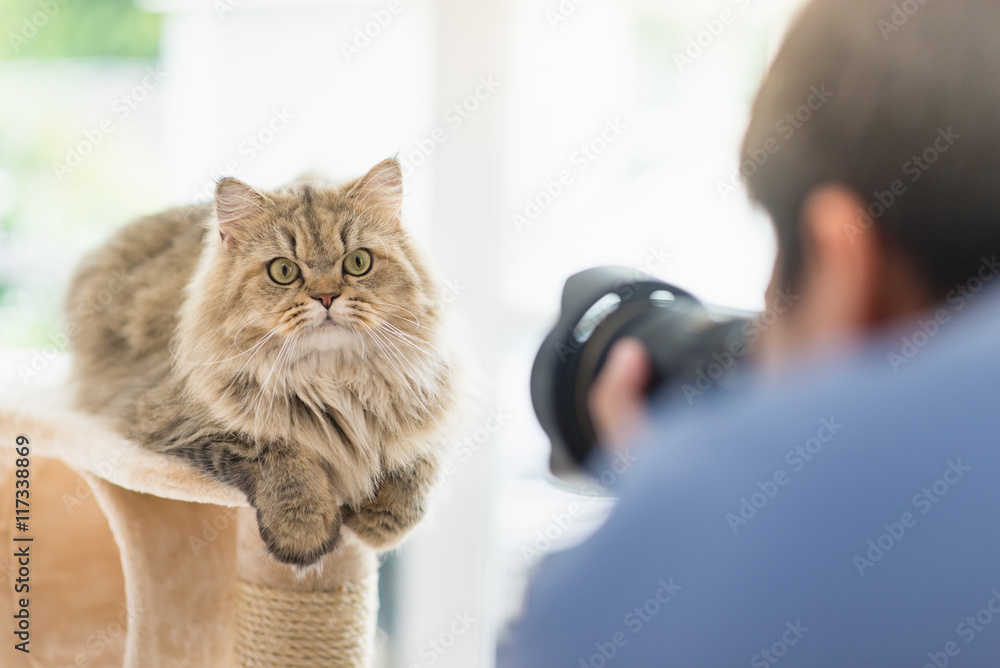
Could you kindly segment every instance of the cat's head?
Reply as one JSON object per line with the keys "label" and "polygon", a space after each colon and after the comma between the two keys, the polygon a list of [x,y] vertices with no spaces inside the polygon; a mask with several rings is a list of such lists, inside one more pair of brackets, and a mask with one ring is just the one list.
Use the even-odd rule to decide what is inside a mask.
{"label": "cat's head", "polygon": [[383,350],[387,357],[415,351],[434,324],[438,311],[435,284],[401,226],[402,172],[396,160],[384,160],[358,180],[339,187],[303,181],[273,192],[261,192],[234,178],[221,179],[216,188],[213,227],[202,263],[189,288],[188,319],[197,318],[199,324],[186,323],[190,335],[193,327],[210,329],[216,344],[233,342],[229,354],[236,354],[266,340],[268,346],[290,342],[300,353],[336,349]]}

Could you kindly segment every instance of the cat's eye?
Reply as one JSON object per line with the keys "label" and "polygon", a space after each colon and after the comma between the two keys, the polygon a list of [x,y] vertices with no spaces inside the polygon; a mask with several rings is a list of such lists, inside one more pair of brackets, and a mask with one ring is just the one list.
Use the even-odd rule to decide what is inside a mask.
{"label": "cat's eye", "polygon": [[295,281],[300,275],[300,270],[297,264],[286,258],[278,258],[271,261],[268,267],[268,273],[272,280],[281,285],[288,285]]}
{"label": "cat's eye", "polygon": [[372,257],[370,252],[365,249],[359,249],[348,254],[344,261],[343,267],[345,273],[355,276],[362,276],[366,274],[371,270],[372,264]]}

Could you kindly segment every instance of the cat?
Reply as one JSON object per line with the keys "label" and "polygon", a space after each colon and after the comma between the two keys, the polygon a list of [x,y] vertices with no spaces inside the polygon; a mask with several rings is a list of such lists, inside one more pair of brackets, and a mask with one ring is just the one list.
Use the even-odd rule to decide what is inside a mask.
{"label": "cat", "polygon": [[[213,203],[173,209],[132,223],[78,265],[66,301],[67,329],[70,333],[77,407],[106,418],[122,433],[151,449],[185,458],[196,468],[243,491],[256,513],[261,538],[274,559],[298,567],[311,566],[337,546],[344,526],[378,551],[395,547],[422,516],[437,473],[447,429],[458,404],[461,365],[445,337],[438,282],[401,225],[402,171],[392,158],[376,165],[365,176],[338,187],[305,180],[263,193],[232,177],[218,181]],[[125,287],[98,314],[77,305],[94,303],[112,276],[123,276]]]}

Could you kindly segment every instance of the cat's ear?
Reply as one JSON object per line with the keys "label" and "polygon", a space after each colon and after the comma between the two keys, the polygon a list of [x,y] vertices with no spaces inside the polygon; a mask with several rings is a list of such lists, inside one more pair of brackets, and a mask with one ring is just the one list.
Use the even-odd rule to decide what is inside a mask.
{"label": "cat's ear", "polygon": [[263,215],[266,211],[267,201],[261,193],[239,180],[231,177],[226,177],[218,182],[215,192],[215,207],[222,243],[228,248],[233,248],[238,242],[244,227],[249,223]]}
{"label": "cat's ear", "polygon": [[358,205],[362,210],[371,212],[380,217],[391,220],[398,225],[400,220],[403,193],[402,184],[402,171],[399,163],[394,159],[386,159],[375,166],[350,189],[347,197],[356,201]]}

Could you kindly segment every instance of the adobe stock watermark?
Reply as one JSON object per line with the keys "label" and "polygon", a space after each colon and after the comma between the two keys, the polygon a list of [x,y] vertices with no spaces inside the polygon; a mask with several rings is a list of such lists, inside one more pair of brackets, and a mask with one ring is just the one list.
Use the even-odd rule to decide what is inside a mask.
{"label": "adobe stock watermark", "polygon": [[446,654],[449,649],[464,635],[469,631],[478,620],[465,610],[461,613],[454,613],[452,620],[438,635],[422,644],[418,651],[421,661],[408,664],[408,668],[425,668],[433,665]]}
{"label": "adobe stock watermark", "polygon": [[355,27],[350,41],[341,41],[340,49],[347,63],[349,63],[371,45],[404,9],[413,0],[389,0],[383,8],[371,11],[368,19],[362,24]]}
{"label": "adobe stock watermark", "polygon": [[[868,231],[873,225],[880,218],[906,194],[908,185],[901,179],[896,179],[891,182],[886,190],[877,190],[872,193],[873,200],[866,209],[858,208],[858,220],[844,227],[850,241],[855,241],[858,236]],[[919,154],[915,154],[899,168],[903,175],[909,177],[909,183],[915,183],[938,162],[938,160],[963,136],[954,132],[951,125],[947,129],[939,127],[936,135],[929,145]]]}
{"label": "adobe stock watermark", "polygon": [[551,31],[555,32],[560,26],[568,21],[583,5],[587,4],[591,0],[561,0],[557,5],[546,10],[544,15]]}
{"label": "adobe stock watermark", "polygon": [[90,155],[148,98],[150,94],[160,86],[168,74],[157,66],[146,68],[146,73],[140,82],[114,100],[110,106],[111,116],[104,117],[94,126],[83,130],[82,139],[66,147],[64,160],[52,162],[53,173],[60,182],[82,164],[85,158]]}
{"label": "adobe stock watermark", "polygon": [[439,298],[442,305],[453,305],[459,298],[468,288],[468,284],[464,283],[458,278],[446,280],[440,291]]}
{"label": "adobe stock watermark", "polygon": [[[695,34],[687,38],[684,49],[673,53],[673,59],[679,73],[683,74],[687,68],[693,65],[726,31],[728,27],[735,23],[738,17],[737,13],[731,9],[724,9],[714,18],[705,20],[703,24],[704,28]],[[739,10],[744,11],[750,7],[752,0],[732,0],[732,4],[736,5]]]}
{"label": "adobe stock watermark", "polygon": [[538,220],[542,213],[554,204],[557,199],[576,183],[577,179],[615,143],[630,126],[619,116],[605,120],[603,127],[595,136],[579,145],[569,157],[569,165],[561,169],[549,179],[543,180],[538,191],[524,199],[524,207],[511,215],[511,222],[518,234],[522,233],[526,227]]}
{"label": "adobe stock watermark", "polygon": [[244,0],[212,0],[212,7],[217,16],[220,20],[224,20],[227,14],[236,10],[243,4]]}
{"label": "adobe stock watermark", "polygon": [[[966,646],[970,644],[990,626],[995,617],[1000,615],[1000,591],[994,586],[988,593],[989,597],[983,606],[968,616],[956,626],[955,633],[963,642]],[[956,640],[950,640],[938,651],[931,651],[926,654],[928,660],[921,668],[945,668],[952,663],[952,659],[961,655],[962,647]]]}
{"label": "adobe stock watermark", "polygon": [[782,488],[788,485],[792,478],[792,474],[801,472],[813,458],[814,460],[845,426],[838,422],[835,416],[820,419],[820,426],[812,437],[788,451],[784,458],[784,462],[790,468],[791,474],[783,468],[776,469],[773,474],[764,480],[755,482],[757,490],[747,496],[740,497],[738,511],[727,513],[724,518],[731,531],[735,535],[763,510],[771,500],[775,498]]}
{"label": "adobe stock watermark", "polygon": [[[130,623],[134,624],[140,616],[139,610],[123,602],[120,607],[119,614],[103,628],[88,635],[87,639],[79,652],[75,655],[73,663],[67,664],[61,664],[61,668],[86,668],[112,648],[116,649],[123,644],[123,637]],[[136,604],[132,602],[132,606]]]}
{"label": "adobe stock watermark", "polygon": [[197,556],[214,542],[228,529],[238,521],[239,507],[228,507],[210,520],[203,520],[198,534],[191,534],[188,541],[193,554]]}
{"label": "adobe stock watermark", "polygon": [[812,85],[803,104],[781,117],[774,125],[775,136],[768,137],[758,146],[747,149],[745,158],[738,168],[734,169],[728,181],[717,180],[717,190],[725,203],[729,196],[739,191],[742,180],[753,175],[768,162],[771,156],[778,153],[782,147],[782,143],[791,140],[826,104],[836,93],[827,89],[826,84]]}
{"label": "adobe stock watermark", "polygon": [[[883,532],[875,538],[867,540],[865,552],[853,556],[852,561],[860,576],[864,577],[867,570],[871,569],[904,538],[908,531],[913,529],[918,524],[918,516],[908,510],[900,515],[898,521],[887,522],[882,525]],[[972,470],[970,466],[963,465],[960,458],[948,461],[941,477],[911,497],[911,504],[922,516],[931,511],[948,493],[956,485]]]}
{"label": "adobe stock watermark", "polygon": [[927,347],[945,325],[951,322],[953,314],[962,310],[978,294],[983,290],[990,281],[1000,273],[1000,267],[995,254],[991,258],[981,257],[982,263],[976,275],[971,277],[964,283],[955,286],[946,296],[946,302],[951,308],[940,308],[925,318],[918,319],[915,331],[901,338],[899,350],[892,350],[887,353],[887,359],[894,372],[898,372],[916,358],[920,351]]}
{"label": "adobe stock watermark", "polygon": [[802,625],[802,621],[798,619],[794,622],[787,621],[779,639],[775,641],[766,649],[762,649],[750,659],[750,665],[754,668],[767,668],[778,664],[788,653],[790,648],[795,646],[810,629]]}
{"label": "adobe stock watermark", "polygon": [[447,109],[442,116],[443,125],[436,126],[427,136],[413,141],[409,147],[400,151],[399,163],[404,177],[409,177],[432,157],[440,146],[447,141],[451,133],[456,131],[476,113],[480,108],[500,88],[501,83],[491,74],[478,77],[476,85],[470,93]]}
{"label": "adobe stock watermark", "polygon": [[622,629],[615,632],[605,641],[594,643],[596,652],[588,657],[580,659],[576,668],[605,668],[623,647],[629,643],[630,639],[626,629],[634,636],[639,634],[666,606],[674,600],[683,587],[675,582],[673,577],[659,579],[655,584],[656,589],[648,599],[625,614],[622,621]]}
{"label": "adobe stock watermark", "polygon": [[[76,485],[71,493],[65,491],[61,496],[61,500],[68,513],[72,515],[84,502],[93,497],[93,489],[82,477],[78,477]],[[121,451],[116,450],[96,467],[96,471],[102,479],[107,480],[113,471],[120,463],[124,457]]]}
{"label": "adobe stock watermark", "polygon": [[531,565],[547,553],[564,537],[579,518],[585,515],[586,509],[598,499],[606,497],[607,489],[617,483],[620,477],[626,474],[638,460],[636,456],[626,451],[618,451],[608,466],[594,480],[590,480],[581,491],[584,500],[571,502],[564,511],[551,514],[548,519],[552,520],[544,527],[535,531],[533,535],[534,540],[532,545],[521,545],[521,554],[527,565]]}
{"label": "adobe stock watermark", "polygon": [[893,10],[887,19],[879,19],[877,25],[883,37],[884,41],[888,41],[896,33],[900,31],[928,0],[903,0],[903,2],[893,5]]}
{"label": "adobe stock watermark", "polygon": [[224,166],[224,172],[216,176],[210,176],[201,187],[194,190],[194,201],[204,201],[213,199],[217,181],[224,176],[238,176],[243,169],[252,162],[286,130],[297,117],[285,107],[274,107],[267,119],[241,142],[237,148],[237,155],[227,161]]}
{"label": "adobe stock watermark", "polygon": [[728,350],[713,353],[711,361],[702,367],[697,369],[693,380],[682,385],[681,390],[689,405],[693,406],[696,400],[704,395],[731,370],[739,360],[750,353],[754,345],[777,321],[780,316],[788,311],[802,296],[785,287],[777,291],[771,304],[762,312],[742,325],[740,332],[742,338],[731,341]]}
{"label": "adobe stock watermark", "polygon": [[63,7],[73,0],[37,0],[38,10],[23,18],[17,27],[17,31],[12,30],[8,32],[8,41],[12,51],[15,55],[45,28],[60,12]]}

